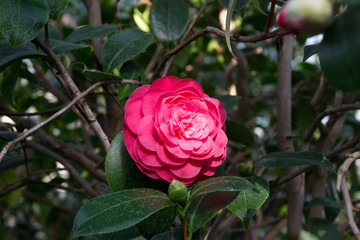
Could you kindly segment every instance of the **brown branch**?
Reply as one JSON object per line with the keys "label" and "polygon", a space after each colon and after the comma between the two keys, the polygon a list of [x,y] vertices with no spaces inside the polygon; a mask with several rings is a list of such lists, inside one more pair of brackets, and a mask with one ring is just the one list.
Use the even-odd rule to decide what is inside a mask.
{"label": "brown branch", "polygon": [[0,111],[0,115],[13,116],[31,116],[44,115],[56,112],[57,111],[64,107],[66,105],[62,105],[64,106],[61,106],[46,110],[37,112],[27,113],[14,113],[2,111]]}
{"label": "brown branch", "polygon": [[359,151],[351,154],[348,154],[346,159],[343,164],[339,167],[337,175],[337,191],[341,191],[343,196],[349,223],[350,226],[353,232],[353,233],[357,240],[360,240],[360,231],[354,219],[352,211],[353,207],[349,191],[346,185],[346,178],[345,176],[351,164],[356,160],[360,158],[360,153]]}
{"label": "brown branch", "polygon": [[31,128],[25,132],[21,134],[16,138],[8,143],[2,150],[0,154],[0,163],[5,155],[11,147],[15,145],[18,142],[23,140],[37,130],[41,128],[48,123],[55,119],[68,110],[84,97],[91,92],[96,88],[104,84],[115,83],[119,83],[138,84],[138,85],[143,84],[137,81],[129,80],[113,80],[109,81],[103,81],[95,83],[82,93],[77,95],[77,97],[75,98],[63,108],[62,109],[58,111],[47,119]]}
{"label": "brown branch", "polygon": [[[32,41],[42,49],[50,58],[54,63],[57,69],[62,77],[69,87],[73,92],[76,98],[80,95],[80,91],[76,85],[66,69],[59,59],[49,46],[48,46],[37,37],[37,38],[33,39]],[[86,102],[86,101],[81,98],[80,99],[79,103],[86,116],[89,123],[100,139],[106,151],[109,147],[110,143],[107,137],[89,106]]]}
{"label": "brown branch", "polygon": [[277,0],[272,0],[270,9],[267,20],[265,27],[263,32],[265,33],[269,32],[270,24],[273,17],[275,7],[276,1]]}
{"label": "brown branch", "polygon": [[[208,26],[203,29],[195,33],[183,42],[179,44],[167,53],[159,64],[149,82],[152,83],[160,74],[166,63],[172,56],[176,54],[192,42],[203,35],[211,33],[223,38],[225,38],[225,34],[222,30],[212,27]],[[230,38],[232,41],[241,42],[245,42],[254,43],[271,38],[278,36],[283,36],[289,34],[289,32],[280,28],[272,32],[264,33],[254,36],[241,36],[234,34],[231,35]]]}

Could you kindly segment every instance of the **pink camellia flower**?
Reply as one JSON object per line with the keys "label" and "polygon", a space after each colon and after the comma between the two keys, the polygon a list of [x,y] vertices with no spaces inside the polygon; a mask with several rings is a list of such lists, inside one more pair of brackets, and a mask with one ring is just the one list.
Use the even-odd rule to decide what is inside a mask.
{"label": "pink camellia flower", "polygon": [[210,97],[204,93],[199,83],[192,79],[180,79],[169,75],[156,80],[150,85],[145,85],[137,88],[127,101],[123,127],[125,146],[138,167],[146,175],[155,179],[163,179],[169,182],[176,180],[183,182],[187,186],[214,174],[218,166],[224,161],[226,154],[227,137],[224,132],[225,126],[226,112],[218,100]]}

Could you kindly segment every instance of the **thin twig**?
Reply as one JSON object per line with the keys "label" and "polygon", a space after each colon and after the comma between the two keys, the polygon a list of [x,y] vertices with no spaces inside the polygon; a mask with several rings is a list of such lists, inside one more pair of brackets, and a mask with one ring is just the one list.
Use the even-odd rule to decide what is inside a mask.
{"label": "thin twig", "polygon": [[46,110],[37,112],[27,113],[14,113],[10,112],[0,111],[0,115],[13,116],[31,116],[44,115],[48,114],[53,113],[63,108],[66,105],[62,105],[64,106],[61,106]]}
{"label": "thin twig", "polygon": [[[160,74],[166,63],[172,56],[176,54],[192,42],[203,35],[211,33],[223,38],[225,38],[225,34],[222,30],[212,27],[208,26],[203,29],[195,33],[183,42],[179,44],[170,51],[164,56],[162,60],[159,64],[149,82],[152,83]],[[264,33],[254,36],[240,36],[233,33],[230,37],[231,41],[255,43],[264,40],[276,37],[277,36],[283,36],[289,34],[289,32],[280,28],[272,32]]]}
{"label": "thin twig", "polygon": [[341,191],[343,196],[349,223],[350,226],[353,232],[353,233],[357,240],[360,240],[360,231],[354,219],[352,211],[353,207],[350,196],[349,191],[346,185],[346,174],[351,164],[356,160],[360,158],[360,151],[351,154],[347,154],[346,159],[342,165],[340,167],[337,174],[337,185],[336,187],[337,191]]}
{"label": "thin twig", "polygon": [[[35,43],[35,44],[39,46],[50,58],[54,63],[57,69],[62,77],[69,87],[73,92],[76,98],[80,95],[80,91],[76,85],[68,72],[60,60],[52,50],[52,49],[43,42],[37,37],[31,41]],[[107,151],[110,145],[108,138],[101,127],[94,114],[91,110],[89,106],[86,102],[86,101],[81,98],[79,99],[79,103],[86,116],[88,121],[91,126],[100,139],[106,151]]]}
{"label": "thin twig", "polygon": [[142,83],[132,80],[112,80],[108,81],[103,81],[95,83],[82,93],[77,95],[72,101],[68,103],[65,107],[58,111],[47,119],[31,128],[25,132],[21,134],[16,138],[8,143],[2,150],[0,154],[0,163],[5,155],[11,147],[15,145],[18,142],[23,140],[37,130],[41,128],[45,125],[58,117],[69,109],[84,97],[98,87],[104,84],[114,83],[131,84],[141,85]]}
{"label": "thin twig", "polygon": [[273,17],[275,7],[276,1],[277,0],[272,0],[270,9],[267,20],[265,27],[263,32],[265,33],[269,32],[270,24]]}

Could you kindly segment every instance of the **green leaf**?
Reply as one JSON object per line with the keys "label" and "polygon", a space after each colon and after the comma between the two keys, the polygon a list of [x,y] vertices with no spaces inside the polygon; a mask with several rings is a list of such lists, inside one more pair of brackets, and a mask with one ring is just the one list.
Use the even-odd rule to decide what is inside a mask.
{"label": "green leaf", "polygon": [[312,45],[308,45],[304,47],[304,53],[303,62],[304,62],[313,55],[318,53],[319,49],[319,45],[321,44],[314,44]]}
{"label": "green leaf", "polygon": [[230,211],[241,219],[246,229],[248,229],[251,220],[257,209],[259,209],[268,197],[269,195],[269,187],[267,181],[261,177],[254,176],[252,177],[248,177],[247,180],[253,183],[255,187],[254,188],[245,190],[240,192],[236,199],[230,203],[227,207]]}
{"label": "green leaf", "polygon": [[7,66],[13,62],[20,59],[31,58],[41,56],[47,56],[42,52],[37,51],[35,47],[32,43],[28,43],[21,46],[12,47],[5,39],[1,38],[0,39],[0,71],[1,71]]}
{"label": "green leaf", "polygon": [[83,26],[77,29],[70,34],[68,36],[65,40],[65,41],[74,43],[95,38],[100,38],[105,37],[113,33],[117,30],[118,26],[119,25],[106,24],[105,25],[95,26]]}
{"label": "green leaf", "polygon": [[[146,82],[146,78],[145,73],[143,70],[136,62],[132,61],[126,61],[122,66],[120,70],[120,76],[125,79],[134,80],[138,80],[139,78],[140,77],[144,84]],[[138,86],[134,85],[124,84],[118,86],[118,99],[121,100],[125,98],[130,96]]]}
{"label": "green leaf", "polygon": [[336,171],[335,167],[330,163],[328,159],[321,154],[317,152],[309,151],[303,152],[276,152],[268,154],[263,157],[257,162],[256,161],[255,166],[262,166],[269,167],[284,168],[300,166],[313,165],[318,165],[323,166],[327,168],[332,171]]}
{"label": "green leaf", "polygon": [[241,97],[239,96],[224,95],[216,97],[222,104],[227,113],[229,113],[234,107],[238,105],[238,104],[241,99]]}
{"label": "green leaf", "polygon": [[85,64],[81,62],[77,62],[72,64],[72,68],[76,71],[83,74],[87,79],[93,82],[97,82],[99,81],[112,79],[115,80],[122,80],[122,78],[113,74],[102,72],[99,71],[94,69],[88,69]]}
{"label": "green leaf", "polygon": [[70,51],[80,49],[87,48],[91,47],[89,45],[81,44],[70,43],[68,42],[57,40],[51,39],[49,40],[51,48],[52,48],[53,52],[57,54]]}
{"label": "green leaf", "polygon": [[69,0],[47,0],[49,15],[50,18],[55,20],[58,16],[67,6],[69,2]]}
{"label": "green leaf", "polygon": [[131,28],[120,31],[109,37],[105,43],[102,54],[103,65],[106,72],[110,72],[119,65],[136,56],[144,50],[150,45],[152,41],[154,36],[150,33],[146,33],[136,28]]}
{"label": "green leaf", "polygon": [[261,9],[259,2],[259,0],[252,0],[252,4],[257,11],[265,15],[267,14]]}
{"label": "green leaf", "polygon": [[163,209],[175,206],[166,195],[162,192],[150,189],[134,189],[126,190],[94,198],[86,202],[79,210],[75,218],[73,227],[74,237],[97,234],[109,233],[126,229],[133,226],[153,214]]}
{"label": "green leaf", "polygon": [[228,176],[226,177],[219,177],[211,178],[207,180],[200,182],[194,185],[191,190],[190,195],[189,202],[186,211],[187,228],[190,233],[194,232],[216,215],[218,211],[222,209],[237,197],[238,193],[244,190],[254,188],[253,184],[241,177]]}
{"label": "green leaf", "polygon": [[109,233],[93,235],[86,237],[86,240],[120,240],[118,239],[125,240],[134,240],[134,238],[141,236],[141,234],[135,226],[120,231]]}
{"label": "green leaf", "polygon": [[321,219],[312,218],[311,220],[310,218],[310,232],[316,236],[318,240],[342,240],[343,238],[342,234],[337,230],[336,225]]}
{"label": "green leaf", "polygon": [[155,180],[148,177],[141,172],[137,167],[135,163],[127,151],[124,142],[124,135],[122,131],[112,140],[110,147],[106,156],[105,171],[108,183],[113,192],[131,188],[147,187],[151,188],[162,189],[167,189],[169,183],[161,180]]}
{"label": "green leaf", "polygon": [[160,233],[165,232],[170,230],[170,226],[171,226],[177,214],[176,213],[175,207],[170,207],[161,210],[155,213],[136,225],[136,226],[141,233],[146,239],[150,239],[154,236]]}
{"label": "green leaf", "polygon": [[30,41],[35,38],[40,31],[44,26],[48,19],[48,8],[46,0],[39,0],[35,1],[31,0],[2,0],[0,3],[0,31],[11,44],[16,46],[24,43]]}
{"label": "green leaf", "polygon": [[155,34],[160,41],[164,43],[169,43],[178,40],[184,32],[188,23],[189,11],[188,7],[183,0],[155,0],[152,4],[150,14],[150,24]]}
{"label": "green leaf", "polygon": [[226,21],[225,36],[226,43],[228,48],[230,52],[234,58],[237,58],[234,54],[232,50],[231,42],[230,37],[230,25],[232,17],[236,4],[236,0],[229,0],[228,9],[226,17]]}
{"label": "green leaf", "polygon": [[320,44],[319,51],[320,64],[325,76],[325,77],[330,84],[339,89],[348,92],[360,90],[360,69],[358,65],[360,61],[360,25],[358,24],[360,21],[360,6],[350,6],[344,13],[337,17],[331,26],[325,32],[323,40]]}
{"label": "green leaf", "polygon": [[226,123],[226,134],[230,140],[241,143],[249,147],[251,147],[255,144],[255,139],[252,133],[249,129],[249,128],[242,124],[238,122],[227,120]]}
{"label": "green leaf", "polygon": [[[152,240],[184,240],[184,234],[183,225],[180,225],[176,227],[167,232],[161,233],[150,239]],[[200,236],[200,231],[196,231],[195,234],[193,234],[191,239],[194,240],[200,240],[201,234]]]}
{"label": "green leaf", "polygon": [[7,103],[14,107],[15,107],[15,97],[14,93],[17,80],[19,76],[19,70],[21,66],[21,61],[18,61],[12,65],[8,68],[4,75],[4,77],[1,82],[1,98]]}

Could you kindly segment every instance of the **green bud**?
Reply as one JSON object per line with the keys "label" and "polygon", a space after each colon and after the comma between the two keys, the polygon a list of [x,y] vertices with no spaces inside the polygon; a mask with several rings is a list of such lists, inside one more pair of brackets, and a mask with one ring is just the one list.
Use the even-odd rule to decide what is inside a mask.
{"label": "green bud", "polygon": [[181,182],[173,179],[169,186],[168,190],[168,194],[171,200],[175,202],[182,203],[186,201],[188,192],[187,187]]}
{"label": "green bud", "polygon": [[252,169],[245,163],[241,163],[238,165],[237,172],[238,170],[238,175],[242,177],[247,177],[252,175]]}

